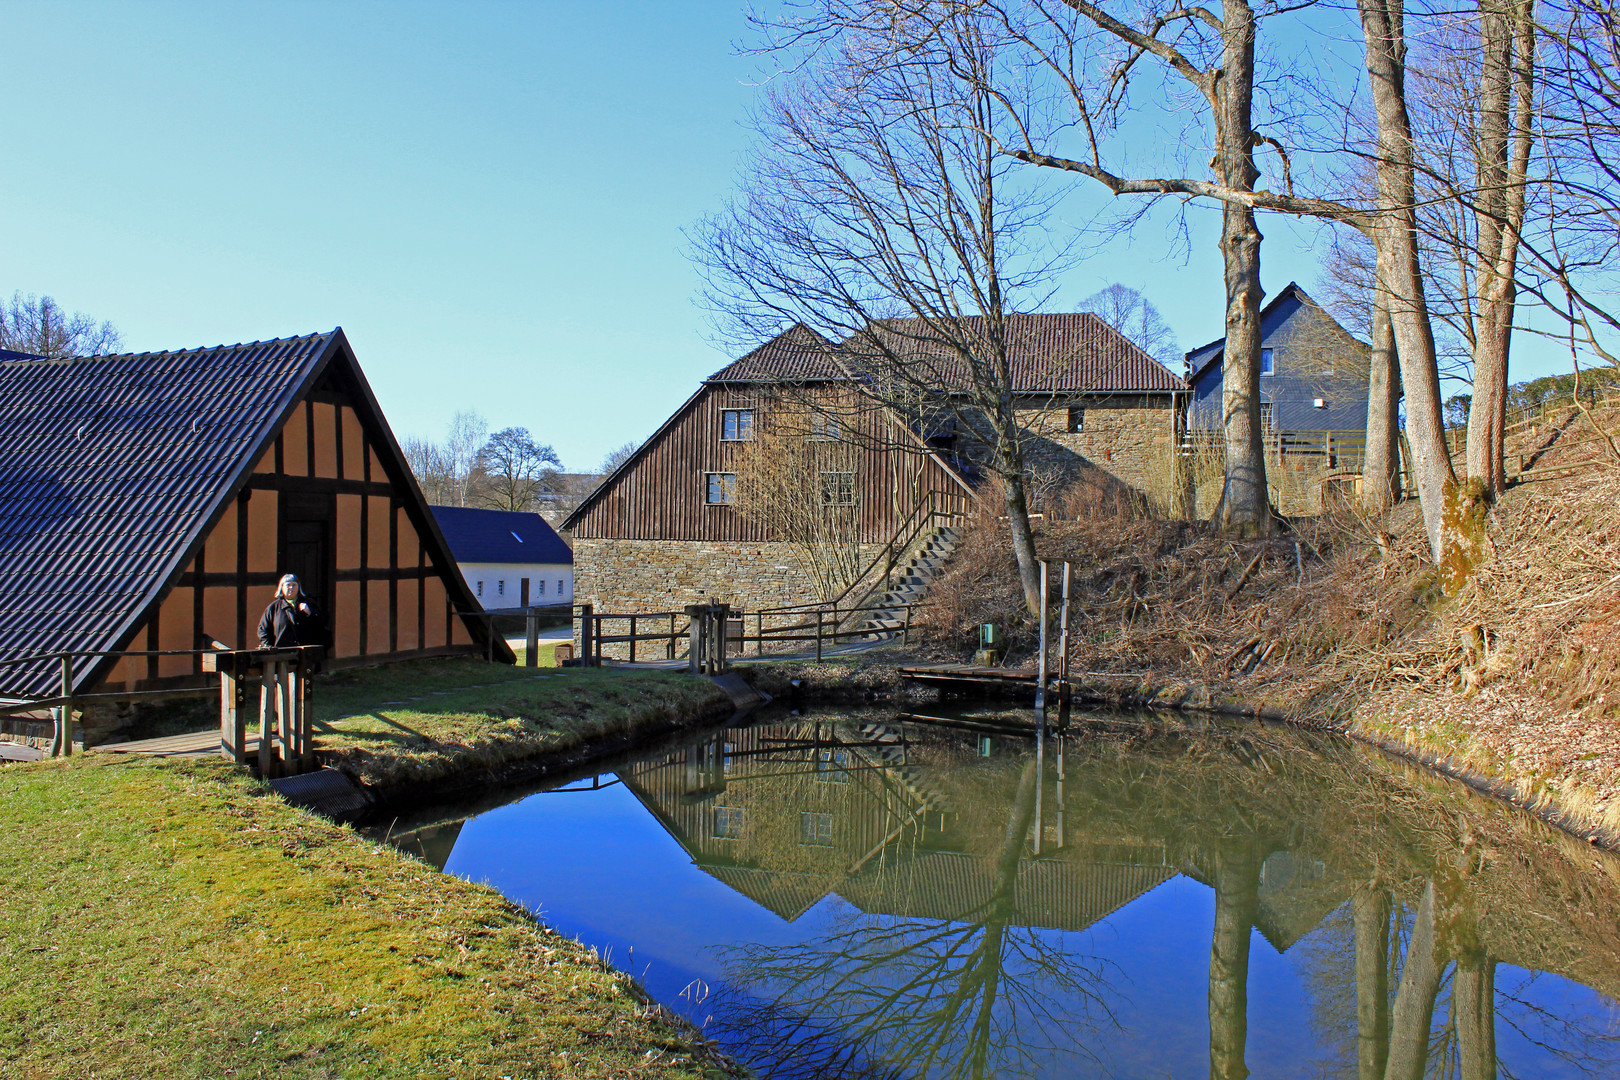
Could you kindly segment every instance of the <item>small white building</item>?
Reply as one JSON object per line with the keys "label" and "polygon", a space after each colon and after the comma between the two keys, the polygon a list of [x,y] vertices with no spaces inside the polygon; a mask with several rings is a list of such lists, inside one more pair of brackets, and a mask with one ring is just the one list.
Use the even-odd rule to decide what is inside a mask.
{"label": "small white building", "polygon": [[466,582],[486,610],[573,604],[573,558],[571,549],[538,513],[441,506],[430,507]]}

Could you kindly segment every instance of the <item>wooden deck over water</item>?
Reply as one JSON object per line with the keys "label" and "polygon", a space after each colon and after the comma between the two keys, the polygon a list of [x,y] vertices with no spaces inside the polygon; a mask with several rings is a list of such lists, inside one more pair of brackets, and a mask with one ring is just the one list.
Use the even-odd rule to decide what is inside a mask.
{"label": "wooden deck over water", "polygon": [[[92,747],[89,753],[96,753],[166,757],[216,757],[221,755],[221,735],[217,728],[203,731]],[[256,756],[259,740],[257,734],[248,734],[245,744],[246,753]]]}

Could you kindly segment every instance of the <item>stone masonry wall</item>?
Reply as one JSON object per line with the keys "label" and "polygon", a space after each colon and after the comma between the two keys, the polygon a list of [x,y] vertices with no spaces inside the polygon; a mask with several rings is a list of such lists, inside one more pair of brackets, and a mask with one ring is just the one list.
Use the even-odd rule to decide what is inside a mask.
{"label": "stone masonry wall", "polygon": [[1026,458],[1031,467],[1065,470],[1089,464],[1108,473],[1133,488],[1157,500],[1166,497],[1170,488],[1175,435],[1173,413],[1167,404],[1146,404],[1138,397],[1109,397],[1084,401],[1084,431],[1068,432],[1069,411],[1063,407],[1020,411],[1020,424],[1035,437],[1028,443]]}
{"label": "stone masonry wall", "polygon": [[[797,547],[784,542],[579,539],[574,542],[575,604],[592,604],[597,613],[610,614],[680,610],[688,604],[723,602],[746,611],[818,602],[811,578],[801,571]],[[880,545],[862,545],[862,565],[876,557]],[[604,655],[623,658],[627,650],[622,644],[604,649]],[[637,658],[662,656],[661,646],[648,646]],[[626,633],[627,623],[606,625],[604,634]]]}

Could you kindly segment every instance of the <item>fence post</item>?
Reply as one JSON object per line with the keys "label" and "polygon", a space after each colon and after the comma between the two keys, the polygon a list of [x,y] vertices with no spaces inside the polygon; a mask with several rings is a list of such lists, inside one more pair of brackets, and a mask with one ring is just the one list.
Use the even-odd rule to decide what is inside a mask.
{"label": "fence post", "polygon": [[667,654],[666,659],[672,661],[676,658],[676,639],[677,635],[676,624],[676,614],[672,611],[669,616],[669,632],[666,644],[667,646]]}
{"label": "fence post", "polygon": [[695,675],[704,673],[704,652],[707,639],[706,629],[707,609],[704,605],[689,605],[684,609],[689,619],[688,635],[689,639],[689,673]]}
{"label": "fence post", "polygon": [[72,756],[72,720],[73,714],[71,653],[63,653],[60,658],[60,673],[59,696],[66,700],[54,710],[56,721],[52,749],[52,756]]}
{"label": "fence post", "polygon": [[220,700],[221,750],[222,756],[237,763],[245,763],[246,716],[241,707],[243,703],[238,681],[243,673],[238,670],[237,654],[232,653],[221,657],[218,667],[220,678]]}
{"label": "fence post", "polygon": [[905,610],[905,622],[902,641],[903,645],[909,645],[909,635],[911,627],[912,611],[912,604],[907,604]]}
{"label": "fence post", "polygon": [[763,656],[763,613],[756,610],[756,656]]}
{"label": "fence post", "polygon": [[585,666],[592,666],[592,629],[594,606],[588,603],[579,605],[580,617],[580,665]]}
{"label": "fence post", "polygon": [[267,780],[273,777],[273,751],[275,739],[274,723],[276,699],[274,665],[265,661],[261,666],[260,683],[260,699],[258,761],[261,778]]}
{"label": "fence post", "polygon": [[1040,590],[1038,640],[1039,653],[1035,708],[1037,712],[1043,713],[1041,720],[1044,724],[1044,714],[1048,668],[1048,565],[1046,560],[1039,560],[1039,584]]}
{"label": "fence post", "polygon": [[823,658],[823,617],[824,613],[821,608],[817,608],[816,629],[816,658],[819,663]]}
{"label": "fence post", "polygon": [[525,667],[538,667],[538,648],[539,616],[537,610],[531,606],[526,613],[526,642]]}
{"label": "fence post", "polygon": [[633,614],[629,616],[629,641],[628,660],[633,664],[636,660],[636,644],[637,624],[638,620],[637,615]]}

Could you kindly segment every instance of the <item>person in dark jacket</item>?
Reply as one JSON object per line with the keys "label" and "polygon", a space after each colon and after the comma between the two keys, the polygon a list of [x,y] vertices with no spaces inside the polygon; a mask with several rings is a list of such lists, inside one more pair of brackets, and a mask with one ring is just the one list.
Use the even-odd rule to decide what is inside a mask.
{"label": "person in dark jacket", "polygon": [[279,581],[276,596],[265,611],[258,625],[259,648],[268,649],[323,644],[319,614],[309,600],[301,595],[300,584],[296,575],[286,574]]}

